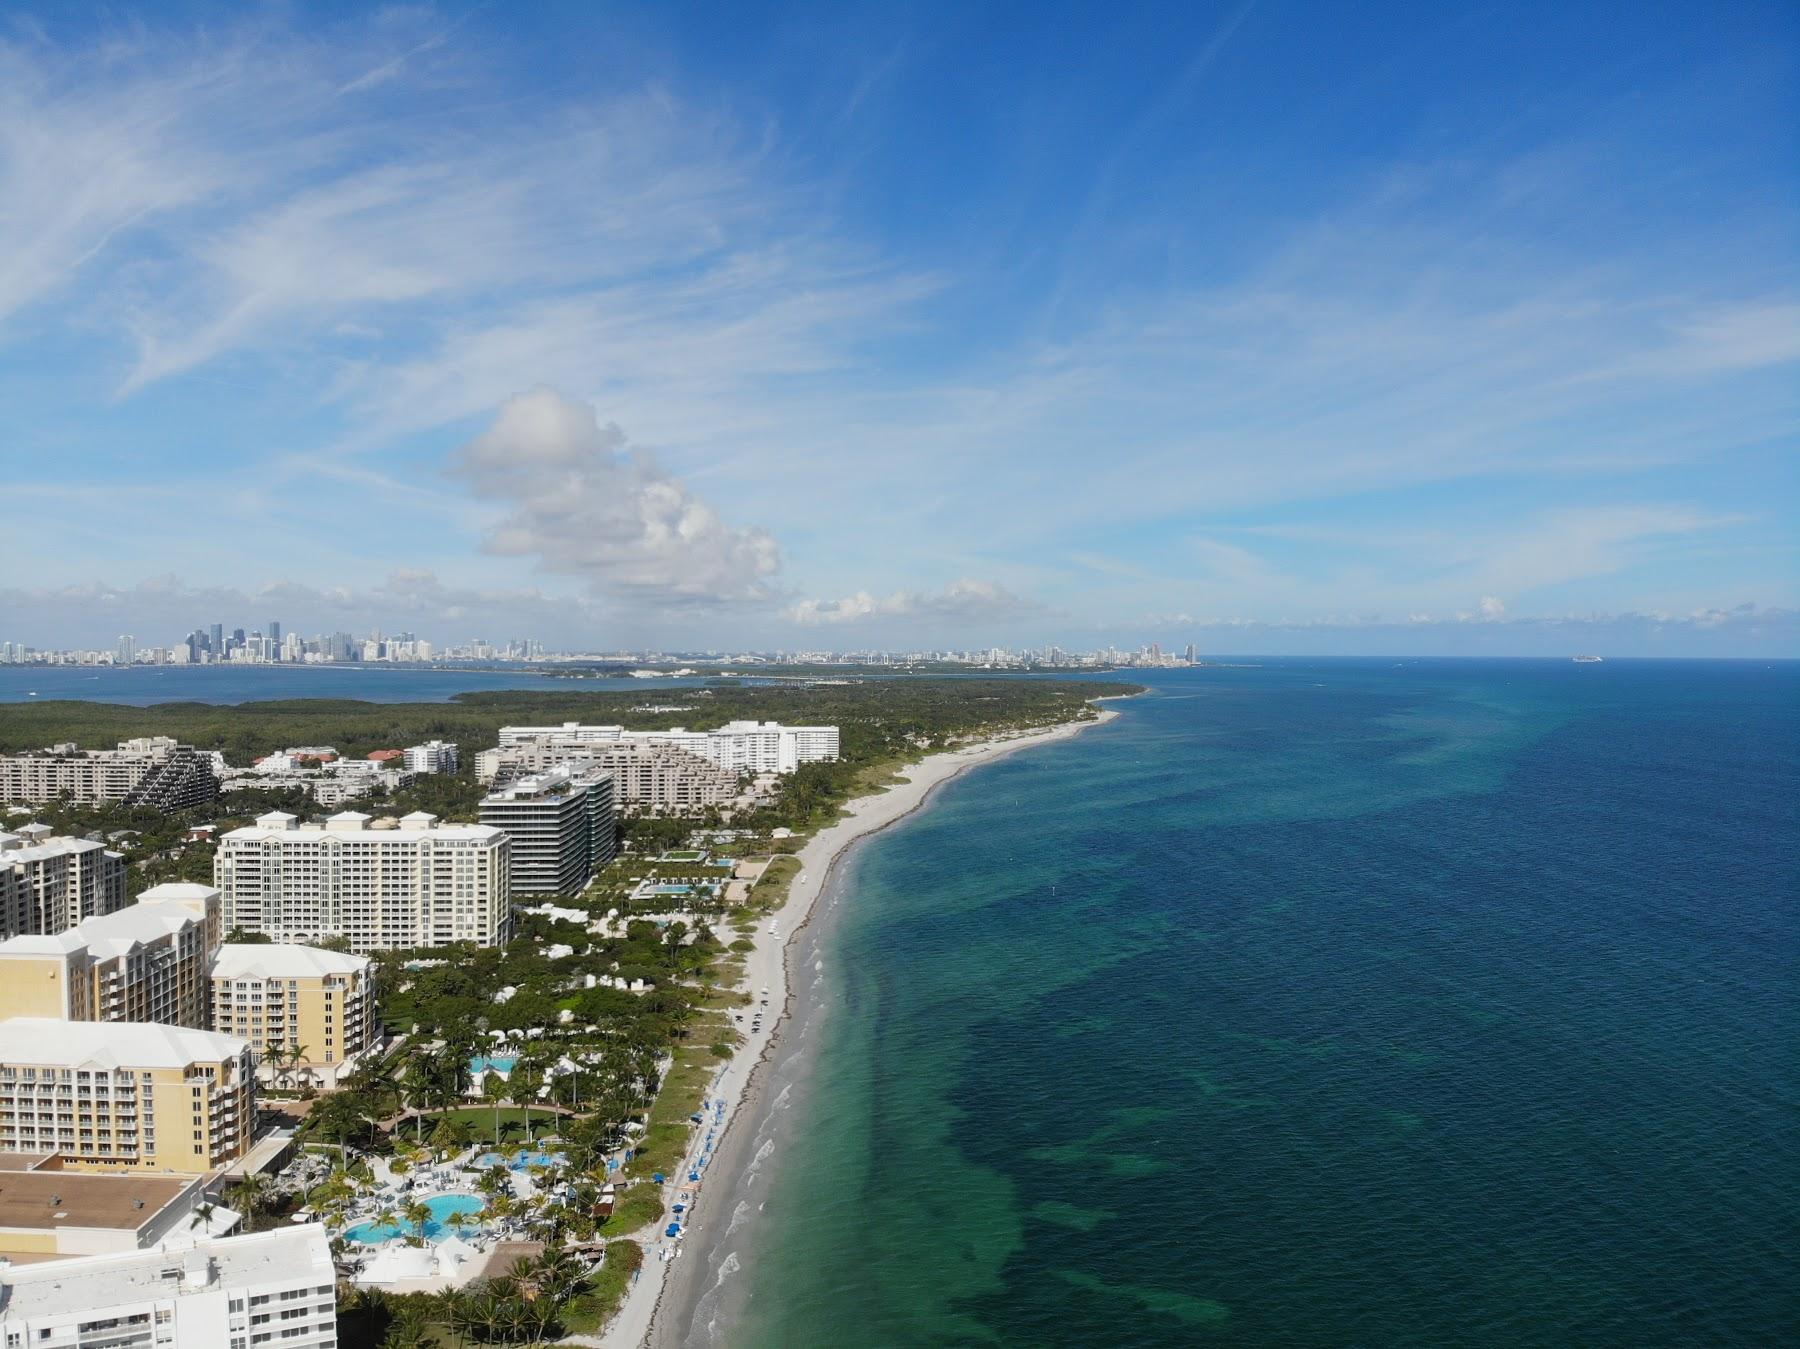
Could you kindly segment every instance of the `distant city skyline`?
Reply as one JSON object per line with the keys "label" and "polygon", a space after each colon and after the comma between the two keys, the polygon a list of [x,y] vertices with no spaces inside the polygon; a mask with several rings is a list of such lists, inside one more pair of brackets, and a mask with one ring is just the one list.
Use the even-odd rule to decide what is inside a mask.
{"label": "distant city skyline", "polygon": [[0,398],[7,408],[0,633],[46,647],[169,646],[213,614],[278,615],[291,632],[532,632],[551,649],[837,649],[1195,643],[1202,653],[1800,655],[1797,440],[1800,423],[1800,14],[1776,0],[1695,6],[1345,7],[1203,2],[1144,8],[937,5],[278,8],[13,6],[0,51]]}
{"label": "distant city skyline", "polygon": [[135,633],[121,633],[110,647],[50,646],[0,635],[0,663],[184,664],[215,665],[328,663],[358,661],[427,662],[435,660],[542,660],[546,654],[543,642],[524,636],[493,643],[479,636],[460,643],[439,643],[410,631],[353,633],[342,630],[306,635],[283,627],[281,620],[270,620],[263,628],[226,627],[222,622],[199,626],[173,641],[139,641]]}

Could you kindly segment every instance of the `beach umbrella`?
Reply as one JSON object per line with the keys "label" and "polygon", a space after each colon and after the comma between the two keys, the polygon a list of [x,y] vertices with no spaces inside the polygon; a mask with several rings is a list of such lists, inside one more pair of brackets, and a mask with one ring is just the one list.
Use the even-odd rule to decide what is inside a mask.
{"label": "beach umbrella", "polygon": [[677,1203],[672,1206],[672,1210],[677,1213],[683,1212],[685,1208],[685,1204]]}
{"label": "beach umbrella", "polygon": [[664,1183],[665,1177],[663,1173],[658,1172],[653,1174],[652,1180],[657,1183]]}
{"label": "beach umbrella", "polygon": [[679,1235],[681,1229],[678,1223],[671,1222],[666,1229],[665,1235],[669,1237],[675,1237]]}

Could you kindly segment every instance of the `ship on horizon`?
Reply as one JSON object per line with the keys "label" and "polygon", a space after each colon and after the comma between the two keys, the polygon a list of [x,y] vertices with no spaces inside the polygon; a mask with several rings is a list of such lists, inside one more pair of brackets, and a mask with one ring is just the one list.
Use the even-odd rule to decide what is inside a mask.
{"label": "ship on horizon", "polygon": [[1577,655],[1572,658],[1574,663],[1602,663],[1603,658],[1597,655]]}

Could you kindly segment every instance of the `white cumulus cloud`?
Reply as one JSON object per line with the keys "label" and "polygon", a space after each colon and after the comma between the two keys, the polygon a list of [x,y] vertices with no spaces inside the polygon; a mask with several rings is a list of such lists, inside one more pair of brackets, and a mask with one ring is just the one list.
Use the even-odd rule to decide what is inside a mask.
{"label": "white cumulus cloud", "polygon": [[600,423],[593,407],[543,387],[506,400],[490,428],[458,451],[453,467],[485,501],[505,504],[507,512],[483,543],[490,554],[534,558],[543,570],[582,578],[594,593],[631,601],[667,604],[721,604],[770,601],[782,558],[776,541],[762,529],[732,527],[646,452],[630,447],[620,427]]}

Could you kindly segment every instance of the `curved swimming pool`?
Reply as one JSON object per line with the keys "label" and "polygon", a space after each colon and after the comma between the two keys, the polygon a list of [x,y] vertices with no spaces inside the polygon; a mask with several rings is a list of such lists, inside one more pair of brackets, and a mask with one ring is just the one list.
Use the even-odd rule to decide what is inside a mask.
{"label": "curved swimming pool", "polygon": [[[422,1201],[432,1216],[425,1222],[422,1235],[428,1241],[437,1241],[448,1235],[481,1225],[473,1219],[486,1207],[486,1201],[478,1195],[445,1193],[431,1196]],[[347,1240],[361,1244],[373,1245],[398,1237],[418,1235],[413,1225],[397,1218],[394,1222],[363,1222],[346,1229],[344,1235]]]}

